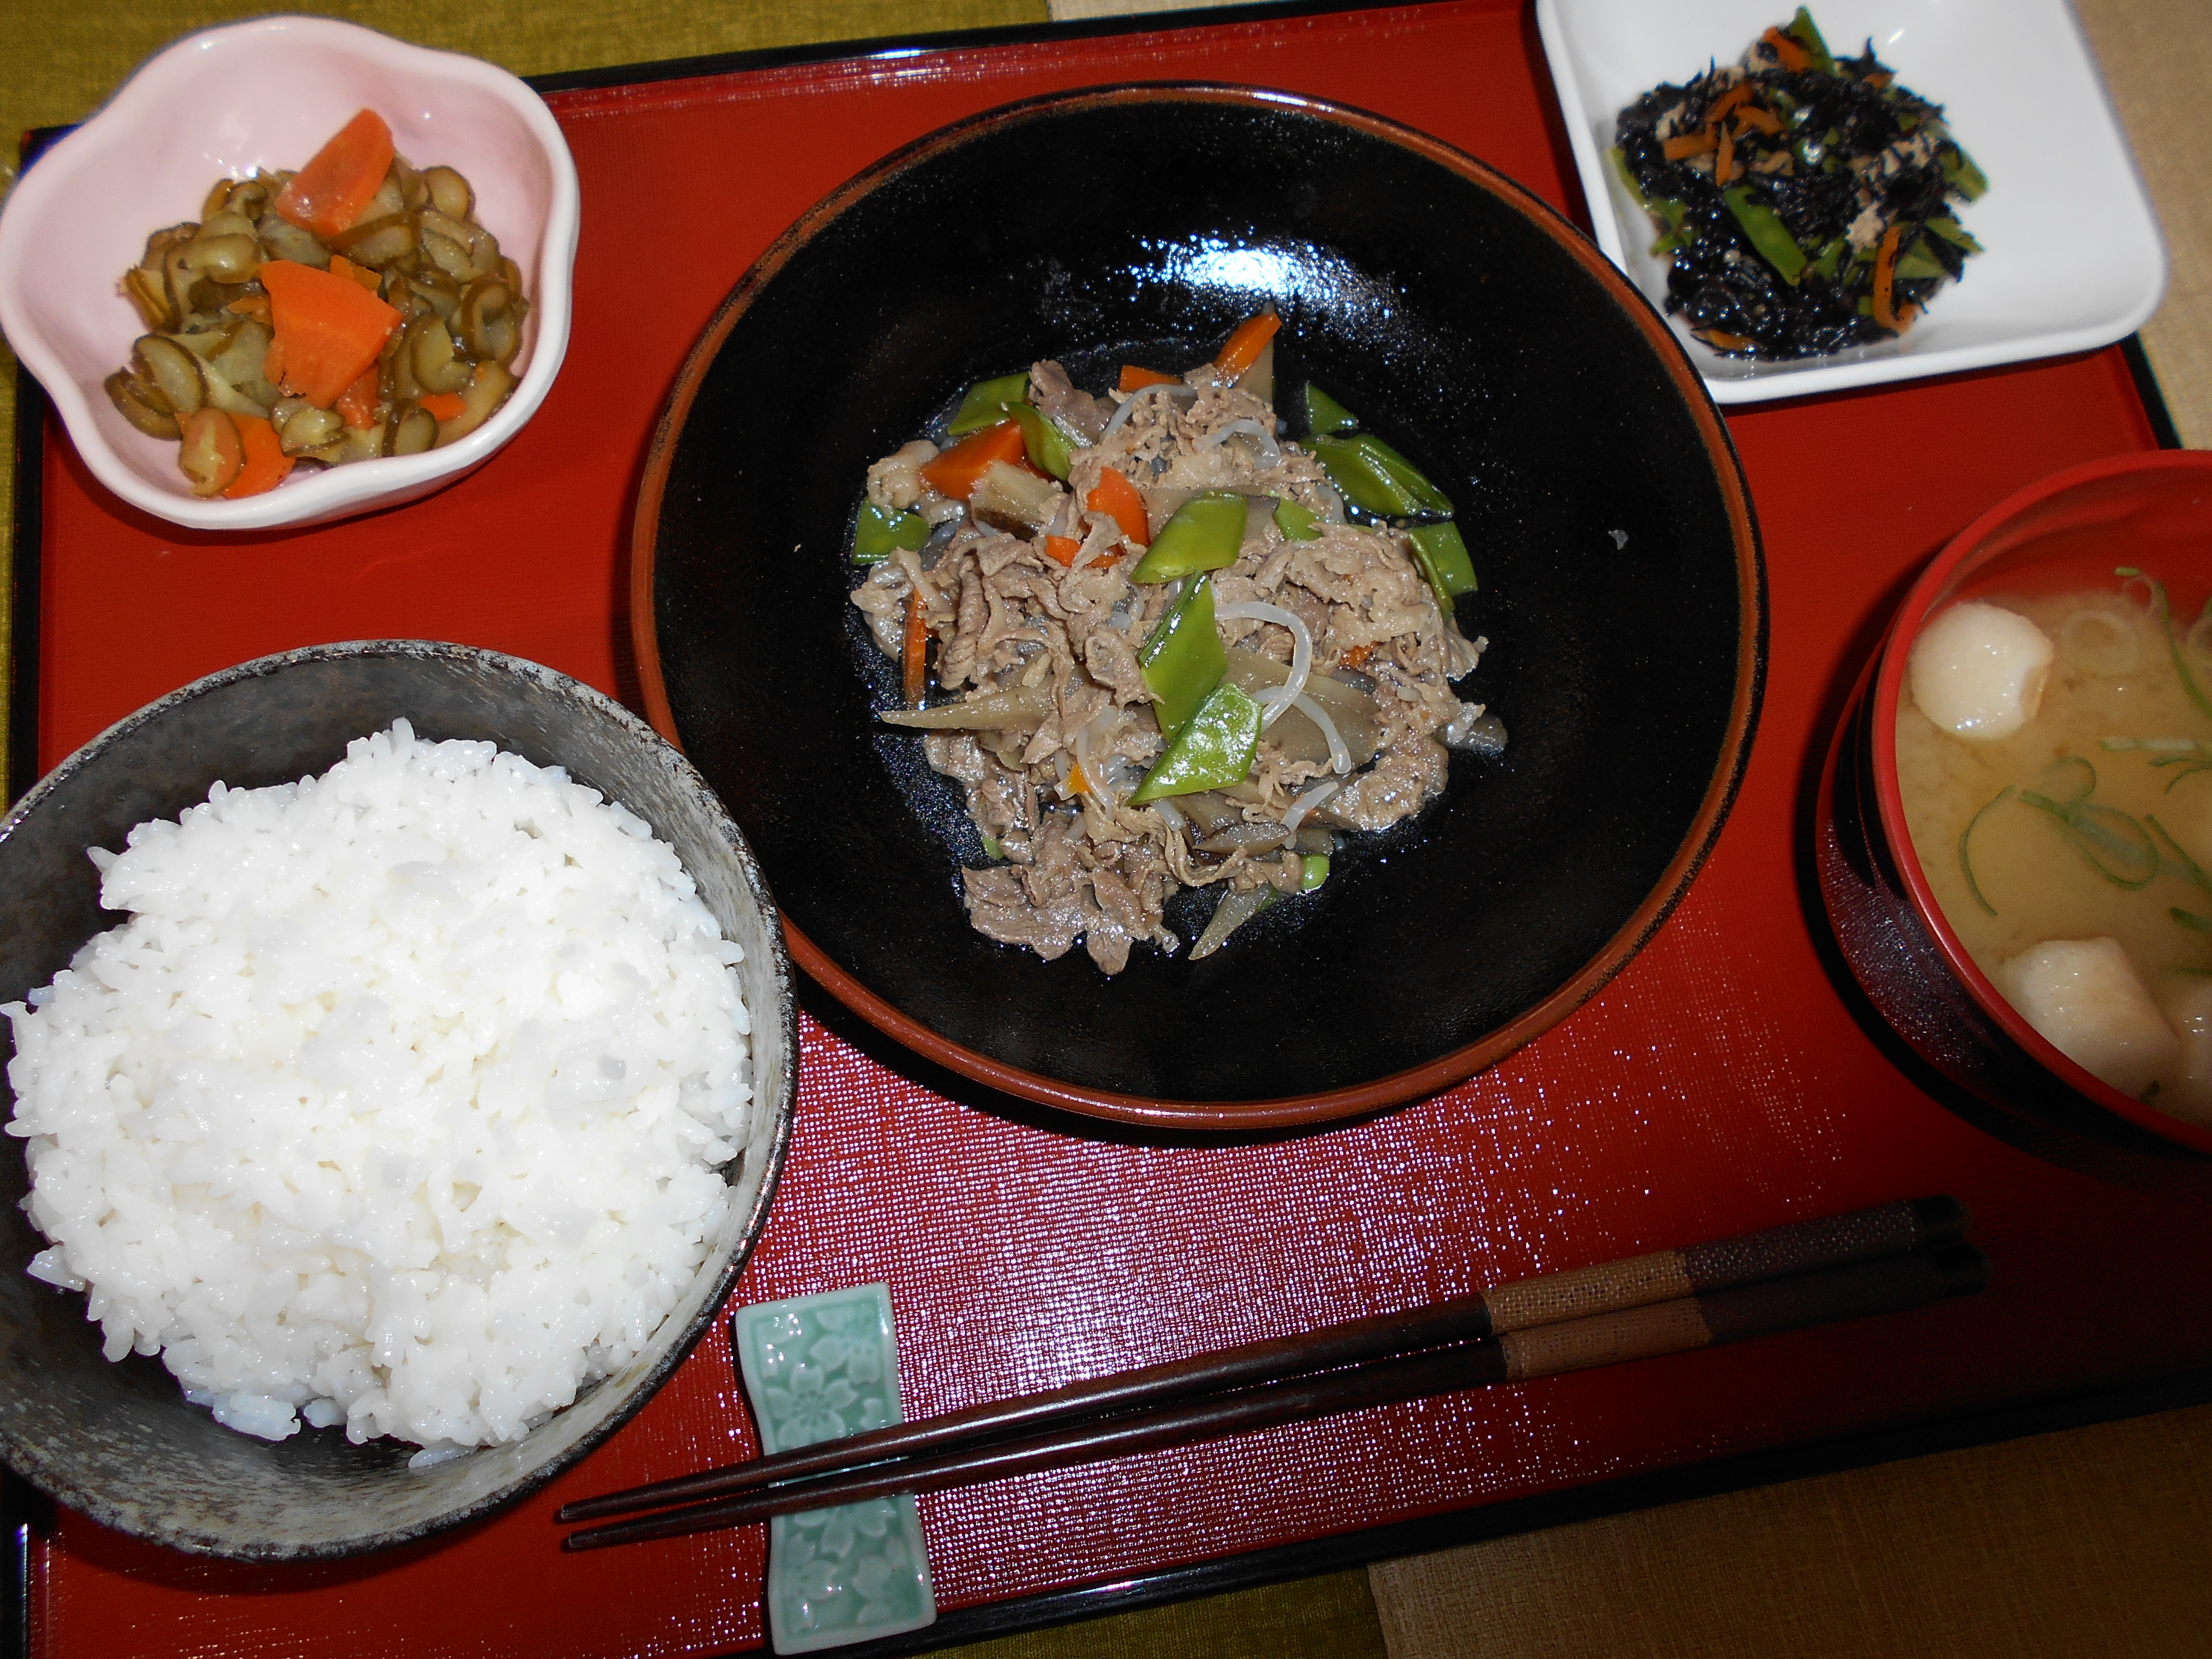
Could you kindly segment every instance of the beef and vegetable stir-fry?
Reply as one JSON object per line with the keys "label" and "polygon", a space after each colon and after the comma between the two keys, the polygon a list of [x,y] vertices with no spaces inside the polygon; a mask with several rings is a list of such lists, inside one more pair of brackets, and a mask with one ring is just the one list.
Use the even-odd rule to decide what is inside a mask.
{"label": "beef and vegetable stir-fry", "polygon": [[1716,67],[1681,85],[1660,85],[1620,113],[1613,159],[1660,234],[1651,252],[1672,257],[1666,306],[1686,319],[1695,336],[1724,354],[1778,360],[1832,352],[1899,336],[1980,246],[1957,218],[1954,203],[1973,201],[1987,181],[1947,130],[1941,108],[1901,87],[1869,45],[1858,58],[1835,58],[1804,8],[1786,27],[1770,27],[1738,64]]}
{"label": "beef and vegetable stir-fry", "polygon": [[510,395],[526,307],[520,270],[474,216],[475,198],[468,180],[448,166],[417,170],[396,154],[386,123],[363,109],[300,171],[216,180],[198,220],[157,230],[120,285],[150,331],[134,343],[130,364],[104,383],[115,408],[141,433],[179,442],[179,465],[198,496],[243,497],[274,488],[301,461],[324,465],[428,451],[474,432]]}
{"label": "beef and vegetable stir-fry", "polygon": [[1452,604],[1476,579],[1449,497],[1319,387],[1303,388],[1304,443],[1285,438],[1273,400],[1274,313],[1248,320],[1212,360],[1178,376],[1128,365],[1103,396],[1078,389],[1054,360],[970,387],[939,436],[912,441],[871,467],[853,552],[867,571],[852,595],[883,651],[901,664],[904,703],[881,719],[917,732],[930,766],[960,782],[992,863],[963,871],[965,906],[978,932],[1055,959],[1079,940],[1103,971],[1118,973],[1139,940],[1172,954],[1184,943],[1164,920],[1167,902],[1184,888],[1219,892],[1191,954],[1203,957],[1261,908],[1325,883],[1341,833],[1378,830],[1414,814],[1445,787],[1448,744],[1494,754],[1505,742],[1500,721],[1451,691],[1486,647],[1457,629]]}

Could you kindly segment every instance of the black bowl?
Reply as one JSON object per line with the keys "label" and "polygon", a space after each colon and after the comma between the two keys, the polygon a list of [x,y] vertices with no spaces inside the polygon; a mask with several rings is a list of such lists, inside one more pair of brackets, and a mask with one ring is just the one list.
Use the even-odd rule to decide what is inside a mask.
{"label": "black bowl", "polygon": [[308,1430],[272,1444],[220,1426],[149,1357],[106,1362],[83,1297],[31,1279],[24,1267],[45,1243],[20,1211],[27,1171],[19,1150],[0,1158],[0,1458],[45,1491],[107,1526],[188,1551],[252,1560],[326,1559],[393,1547],[483,1516],[550,1479],[629,1419],[675,1369],[711,1322],[763,1224],[789,1132],[796,1053],[792,987],[772,902],[736,829],[694,769],[633,714],[588,687],[538,665],[466,647],[402,640],[307,647],[204,678],[129,717],[66,759],[0,825],[0,1003],[48,981],[88,939],[120,921],[102,908],[88,845],[118,849],[131,826],[204,802],[214,781],[253,788],[327,770],[352,739],[406,716],[422,738],[489,739],[539,765],[556,765],[631,809],[675,848],[726,934],[743,946],[757,1110],[750,1139],[725,1171],[735,1198],[693,1284],[641,1355],[520,1441],[411,1471],[412,1446],[386,1439],[350,1445],[341,1429]]}
{"label": "black bowl", "polygon": [[[843,1001],[897,1039],[981,1081],[1048,1104],[1122,1120],[1233,1128],[1347,1116],[1434,1091],[1494,1060],[1587,999],[1654,931],[1718,830],[1747,752],[1759,696],[1765,626],[1764,568],[1741,471],[1717,414],[1666,324],[1576,228],[1512,182],[1437,141],[1370,114],[1286,94],[1230,87],[1146,85],[1070,93],[1012,105],[949,127],[874,166],[806,213],[738,284],[685,367],[647,467],[634,539],[633,626],[650,713],[722,794],[775,884],[794,957]],[[1195,362],[1265,301],[1279,307],[1278,388],[1310,375],[1414,459],[1455,499],[1482,586],[1460,602],[1461,627],[1492,645],[1464,695],[1490,703],[1512,733],[1501,759],[1454,758],[1445,799],[1347,857],[1310,902],[1278,908],[1203,963],[1140,951],[1109,981],[1083,959],[1048,963],[972,933],[958,897],[958,796],[872,717],[845,550],[866,465],[916,434],[969,381],[1054,356],[1095,388],[1119,362]]]}

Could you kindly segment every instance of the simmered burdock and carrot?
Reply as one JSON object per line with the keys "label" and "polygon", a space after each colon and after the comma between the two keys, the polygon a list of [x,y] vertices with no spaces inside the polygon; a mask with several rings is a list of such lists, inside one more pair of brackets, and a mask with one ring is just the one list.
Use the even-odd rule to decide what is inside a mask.
{"label": "simmered burdock and carrot", "polygon": [[360,111],[300,171],[216,181],[198,220],[155,231],[121,285],[149,330],[105,387],[118,410],[137,431],[179,443],[179,465],[197,495],[239,498],[275,488],[300,462],[322,466],[428,451],[472,433],[511,394],[526,306],[520,270],[475,217],[474,191],[460,173],[440,165],[418,171],[396,153],[388,125],[372,111]]}

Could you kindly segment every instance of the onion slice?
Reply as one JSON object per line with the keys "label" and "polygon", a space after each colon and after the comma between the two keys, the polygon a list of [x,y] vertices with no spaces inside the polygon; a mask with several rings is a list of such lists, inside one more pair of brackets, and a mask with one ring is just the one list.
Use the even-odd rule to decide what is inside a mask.
{"label": "onion slice", "polygon": [[[1287,608],[1261,601],[1218,602],[1215,613],[1218,620],[1257,620],[1284,627],[1292,636],[1293,653],[1288,678],[1283,684],[1261,693],[1257,699],[1264,710],[1261,726],[1263,732],[1303,695],[1311,670],[1313,647],[1311,635],[1303,619]],[[1333,756],[1340,745],[1332,729],[1329,732]]]}
{"label": "onion slice", "polygon": [[1291,700],[1291,704],[1318,727],[1328,746],[1332,768],[1340,775],[1349,773],[1352,767],[1350,752],[1333,720],[1317,701],[1309,696],[1300,695]]}

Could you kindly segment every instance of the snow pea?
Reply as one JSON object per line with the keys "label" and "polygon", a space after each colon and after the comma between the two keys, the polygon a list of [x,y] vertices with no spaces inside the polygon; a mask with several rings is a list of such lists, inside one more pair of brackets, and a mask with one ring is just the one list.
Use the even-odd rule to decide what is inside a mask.
{"label": "snow pea", "polygon": [[1418,562],[1443,607],[1448,611],[1454,599],[1460,594],[1475,591],[1478,585],[1468,549],[1455,522],[1448,521],[1416,528],[1407,532]]}
{"label": "snow pea", "polygon": [[1235,564],[1243,537],[1247,509],[1243,495],[1227,492],[1211,492],[1194,496],[1179,507],[1163,527],[1130,575],[1133,581],[1154,584]]}
{"label": "snow pea", "polygon": [[1209,578],[1201,574],[1159,620],[1139,652],[1139,660],[1147,688],[1154,694],[1154,711],[1162,730],[1171,736],[1192,719],[1226,672],[1227,658],[1216,626],[1214,599]]}
{"label": "snow pea", "polygon": [[1129,805],[1139,805],[1158,799],[1225,787],[1241,781],[1249,769],[1257,746],[1261,715],[1259,703],[1226,679],[1215,687],[1195,714],[1177,732],[1161,757],[1129,799]]}
{"label": "snow pea", "polygon": [[1285,499],[1278,499],[1273,515],[1278,526],[1287,538],[1303,541],[1318,539],[1320,533],[1318,515],[1293,501]]}
{"label": "snow pea", "polygon": [[926,543],[931,529],[927,521],[918,514],[880,507],[873,502],[865,502],[858,517],[852,556],[854,562],[862,564],[881,563],[895,548],[918,551]]}
{"label": "snow pea", "polygon": [[1040,470],[1064,482],[1067,477],[1075,442],[1033,405],[1024,400],[1009,404],[1008,411],[1022,429],[1028,459]]}
{"label": "snow pea", "polygon": [[1358,425],[1358,420],[1343,406],[1316,386],[1309,382],[1304,390],[1304,407],[1309,434],[1316,436],[1351,430]]}
{"label": "snow pea", "polygon": [[1353,504],[1377,516],[1404,516],[1418,514],[1451,514],[1452,502],[1401,453],[1370,433],[1348,436],[1325,436],[1313,440],[1310,447],[1337,489]]}
{"label": "snow pea", "polygon": [[947,436],[957,438],[994,424],[1006,418],[1016,406],[1026,404],[1030,383],[1027,371],[977,382],[968,390],[947,430]]}

